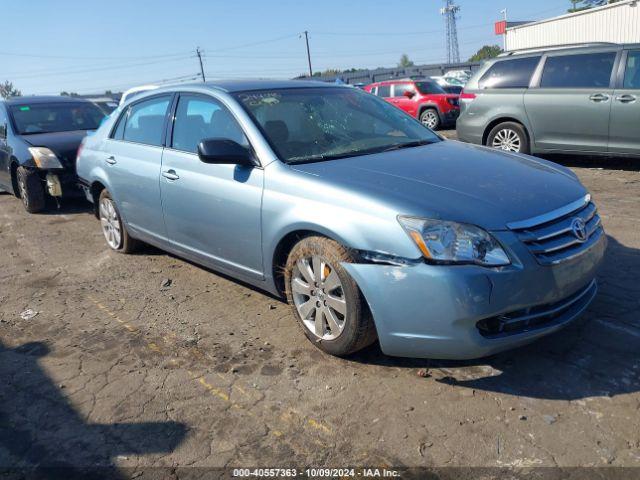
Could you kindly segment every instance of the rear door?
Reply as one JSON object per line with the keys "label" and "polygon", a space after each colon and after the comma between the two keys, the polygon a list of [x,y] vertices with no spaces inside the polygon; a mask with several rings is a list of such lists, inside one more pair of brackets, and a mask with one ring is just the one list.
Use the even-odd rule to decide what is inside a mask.
{"label": "rear door", "polygon": [[261,208],[263,185],[263,172],[261,168],[227,164],[208,164],[201,162],[197,154],[197,143],[206,138],[216,138],[229,139],[250,148],[249,143],[241,127],[233,115],[221,101],[208,95],[182,93],[179,98],[174,117],[173,129],[162,159],[162,175],[160,183],[164,216],[169,240],[175,248],[209,266],[262,279],[261,218]]}
{"label": "rear door", "polygon": [[613,94],[614,68],[618,52],[613,50],[577,54],[555,53],[545,56],[537,85],[527,90],[524,96],[525,109],[533,132],[534,150],[590,152],[597,153],[606,152],[609,134],[609,119]]}
{"label": "rear door", "polygon": [[166,239],[166,232],[161,208],[159,179],[168,111],[173,98],[171,93],[144,99],[132,104],[121,116],[111,136],[103,159],[112,194],[126,223],[143,239]]}
{"label": "rear door", "polygon": [[625,51],[621,60],[621,74],[618,81],[618,88],[614,91],[611,109],[611,116],[609,140],[609,152],[615,154],[629,154],[640,155],[640,49]]}

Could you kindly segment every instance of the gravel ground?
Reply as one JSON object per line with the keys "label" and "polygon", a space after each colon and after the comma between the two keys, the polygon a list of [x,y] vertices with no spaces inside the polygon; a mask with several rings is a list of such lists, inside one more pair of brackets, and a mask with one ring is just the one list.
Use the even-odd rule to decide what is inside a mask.
{"label": "gravel ground", "polygon": [[609,249],[599,276],[600,292],[582,321],[531,346],[474,362],[441,362],[390,358],[374,346],[347,360],[324,355],[307,341],[284,303],[237,282],[151,248],[129,257],[107,251],[97,222],[84,204],[71,204],[43,215],[27,215],[16,198],[0,194],[0,468],[41,465],[126,467],[185,466],[389,465],[394,466],[640,466],[640,230],[640,171],[632,162],[584,159],[570,164],[595,196],[609,237]]}

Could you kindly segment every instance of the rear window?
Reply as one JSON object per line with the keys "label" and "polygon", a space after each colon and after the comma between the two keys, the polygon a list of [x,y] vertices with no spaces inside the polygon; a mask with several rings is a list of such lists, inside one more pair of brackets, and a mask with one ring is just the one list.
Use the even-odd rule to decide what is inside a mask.
{"label": "rear window", "polygon": [[616,55],[615,52],[557,56],[548,57],[545,64],[540,84],[540,88],[601,88],[610,86],[611,76]]}
{"label": "rear window", "polygon": [[626,67],[623,88],[628,89],[640,89],[640,50],[636,50],[634,51],[630,51],[628,54]]}
{"label": "rear window", "polygon": [[420,93],[425,94],[445,94],[446,92],[441,86],[434,82],[416,82],[416,86]]}
{"label": "rear window", "polygon": [[94,130],[98,128],[105,115],[98,107],[91,103],[63,103],[31,104],[27,103],[23,104],[13,105],[9,107],[12,116],[18,133],[22,135],[83,130]]}
{"label": "rear window", "polygon": [[490,88],[527,88],[529,84],[534,71],[541,57],[531,57],[514,59],[499,61],[492,65],[479,81],[479,88],[483,89]]}

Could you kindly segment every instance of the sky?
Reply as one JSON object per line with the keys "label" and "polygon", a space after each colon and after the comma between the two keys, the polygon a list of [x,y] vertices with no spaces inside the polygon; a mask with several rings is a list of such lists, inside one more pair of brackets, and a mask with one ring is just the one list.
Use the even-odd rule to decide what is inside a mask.
{"label": "sky", "polygon": [[[20,0],[0,0],[4,41],[0,45],[0,81],[9,80],[24,94],[58,94],[63,91],[87,94],[121,91],[139,84],[195,81],[200,68],[194,49],[201,47],[207,80],[231,78],[289,78],[308,72],[303,32],[308,30],[313,70],[393,67],[404,52],[417,64],[438,63],[446,60],[445,25],[439,11],[443,4],[442,0],[155,0]],[[457,25],[461,59],[466,60],[484,44],[501,44],[502,38],[494,35],[493,24],[502,17],[500,11],[506,7],[509,21],[536,20],[566,13],[570,0],[455,0],[460,9]]]}

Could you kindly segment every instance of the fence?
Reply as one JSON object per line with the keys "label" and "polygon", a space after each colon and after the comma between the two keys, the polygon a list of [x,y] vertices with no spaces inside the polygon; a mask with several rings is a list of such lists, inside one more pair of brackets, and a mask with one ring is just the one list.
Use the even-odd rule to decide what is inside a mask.
{"label": "fence", "polygon": [[[385,68],[381,68],[370,70],[360,70],[353,72],[345,72],[335,75],[319,76],[315,76],[311,79],[332,82],[339,78],[346,83],[351,84],[355,84],[362,83],[367,84],[375,82],[399,78],[440,76],[451,70],[465,70],[476,71],[480,66],[481,62],[465,62],[454,64],[441,64],[419,65],[409,67]],[[300,77],[306,79],[310,77]]]}

